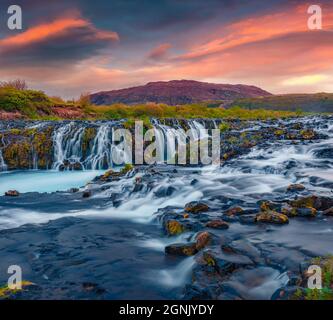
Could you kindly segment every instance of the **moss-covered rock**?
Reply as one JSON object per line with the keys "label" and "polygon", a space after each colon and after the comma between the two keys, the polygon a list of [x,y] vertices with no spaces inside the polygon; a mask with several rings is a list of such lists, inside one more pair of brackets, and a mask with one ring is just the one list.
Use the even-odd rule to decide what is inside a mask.
{"label": "moss-covered rock", "polygon": [[289,222],[289,221],[288,217],[284,214],[279,213],[271,210],[266,210],[268,211],[261,212],[256,215],[255,220],[257,222],[269,223],[280,224],[285,224]]}
{"label": "moss-covered rock", "polygon": [[201,202],[193,201],[194,202],[187,203],[185,206],[185,211],[190,213],[194,213],[205,212],[209,210],[209,208],[207,204]]}
{"label": "moss-covered rock", "polygon": [[93,142],[96,136],[97,130],[96,132],[96,128],[92,127],[87,127],[86,129],[85,127],[84,133],[82,139],[82,153],[84,158],[88,156],[93,144]]}
{"label": "moss-covered rock", "polygon": [[5,147],[3,151],[2,150],[4,160],[9,170],[18,169],[29,169],[31,166],[31,146],[29,142],[25,140],[21,141],[18,141],[10,144]]}
{"label": "moss-covered rock", "polygon": [[165,223],[165,229],[169,236],[170,235],[176,235],[181,233],[184,232],[185,228],[184,227],[179,221],[175,220],[167,220]]}

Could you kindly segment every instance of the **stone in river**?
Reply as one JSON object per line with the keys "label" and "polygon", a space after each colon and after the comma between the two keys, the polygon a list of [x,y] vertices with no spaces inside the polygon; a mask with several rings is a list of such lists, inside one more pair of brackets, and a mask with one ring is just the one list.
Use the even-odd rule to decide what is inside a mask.
{"label": "stone in river", "polygon": [[182,256],[191,256],[196,254],[197,252],[196,243],[194,242],[190,242],[192,243],[178,243],[169,245],[165,247],[165,252],[166,254]]}
{"label": "stone in river", "polygon": [[300,184],[292,184],[287,187],[287,191],[301,191],[305,190],[305,189],[304,185]]}
{"label": "stone in river", "polygon": [[179,221],[175,220],[167,220],[165,223],[165,228],[166,232],[170,235],[175,235],[179,234],[183,232],[185,228],[184,227]]}
{"label": "stone in river", "polygon": [[257,222],[269,223],[280,224],[285,224],[289,222],[289,220],[287,216],[286,215],[269,210],[270,211],[261,212],[256,215],[255,220]]}
{"label": "stone in river", "polygon": [[212,239],[211,234],[209,232],[203,231],[205,232],[200,232],[196,237],[196,246],[197,250],[201,250],[202,249],[211,243]]}
{"label": "stone in river", "polygon": [[185,211],[190,213],[194,213],[205,212],[209,210],[209,208],[206,204],[201,202],[193,201],[194,202],[187,203],[185,206]]}
{"label": "stone in river", "polygon": [[19,192],[16,190],[10,190],[6,192],[5,191],[5,196],[8,196],[15,197],[19,196]]}
{"label": "stone in river", "polygon": [[209,221],[206,225],[206,227],[218,229],[228,229],[229,227],[228,223],[222,220],[218,219],[217,220],[213,220]]}

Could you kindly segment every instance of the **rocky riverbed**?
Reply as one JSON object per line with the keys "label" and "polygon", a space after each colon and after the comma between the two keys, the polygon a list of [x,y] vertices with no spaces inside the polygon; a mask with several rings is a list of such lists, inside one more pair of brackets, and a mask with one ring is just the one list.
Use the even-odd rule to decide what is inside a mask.
{"label": "rocky riverbed", "polygon": [[[228,129],[224,132],[221,146],[223,162],[220,166],[173,166],[160,164],[128,167],[118,172],[108,171],[84,186],[63,192],[10,194],[0,197],[0,283],[6,284],[8,264],[22,265],[24,279],[30,283],[22,291],[4,295],[6,297],[21,299],[189,299],[328,299],[332,298],[333,210],[333,119],[329,117],[308,117],[310,118],[260,122],[230,122]],[[310,263],[319,265],[323,268],[325,290],[319,292],[307,289],[307,267]],[[13,124],[7,124],[1,133],[7,147],[14,141]],[[74,148],[63,142],[69,152],[63,161],[74,159],[70,153]],[[216,122],[199,122],[203,127],[216,126]],[[166,121],[158,124],[161,128],[176,125]],[[80,163],[86,163],[82,157],[76,160]],[[26,131],[27,125],[21,124]]]}

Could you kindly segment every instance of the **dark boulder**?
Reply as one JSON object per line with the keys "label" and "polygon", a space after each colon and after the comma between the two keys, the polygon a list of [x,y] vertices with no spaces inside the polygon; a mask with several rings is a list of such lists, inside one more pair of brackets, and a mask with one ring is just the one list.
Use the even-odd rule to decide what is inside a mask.
{"label": "dark boulder", "polygon": [[196,254],[197,252],[196,243],[194,242],[190,242],[192,243],[178,243],[169,245],[165,247],[165,252],[166,254],[182,256],[191,256]]}
{"label": "dark boulder", "polygon": [[185,211],[190,213],[194,213],[205,212],[209,210],[209,207],[205,203],[196,201],[192,201],[194,202],[187,203],[185,206]]}

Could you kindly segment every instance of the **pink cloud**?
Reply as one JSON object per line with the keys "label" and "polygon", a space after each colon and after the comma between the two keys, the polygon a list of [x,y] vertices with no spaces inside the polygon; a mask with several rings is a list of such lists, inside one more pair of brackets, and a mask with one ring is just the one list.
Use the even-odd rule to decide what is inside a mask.
{"label": "pink cloud", "polygon": [[150,59],[157,60],[161,59],[166,57],[168,50],[173,46],[169,43],[164,43],[152,49],[148,56]]}

